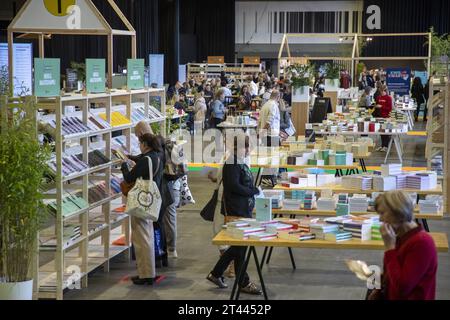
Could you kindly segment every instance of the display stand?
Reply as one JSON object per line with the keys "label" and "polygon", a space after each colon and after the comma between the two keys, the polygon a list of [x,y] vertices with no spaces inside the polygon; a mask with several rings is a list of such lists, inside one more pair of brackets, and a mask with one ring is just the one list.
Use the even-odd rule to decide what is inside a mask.
{"label": "display stand", "polygon": [[450,91],[450,83],[444,84],[438,83],[434,84],[433,77],[430,81],[429,89],[428,112],[427,130],[426,153],[428,168],[431,170],[435,169],[436,163],[442,162],[442,174],[438,177],[443,180],[444,202],[444,210],[448,215],[449,210],[447,196],[450,195],[450,184],[448,172],[450,168],[448,159],[450,155],[449,137],[450,123],[449,117]]}
{"label": "display stand", "polygon": [[214,78],[219,78],[223,70],[226,76],[231,79],[243,81],[249,76],[253,76],[254,74],[262,71],[261,64],[250,63],[234,64],[229,63],[221,64],[195,63],[187,63],[187,78],[201,81],[204,80],[210,80]]}
{"label": "display stand", "polygon": [[[44,194],[45,199],[56,201],[55,225],[40,232],[40,253],[49,252],[54,254],[54,259],[39,268],[35,280],[38,285],[37,297],[48,299],[63,299],[63,290],[78,285],[75,277],[79,276],[81,288],[88,286],[88,273],[102,266],[105,272],[109,271],[110,260],[121,253],[126,253],[126,258],[130,258],[130,217],[124,213],[115,215],[113,201],[122,197],[121,192],[112,191],[111,182],[113,173],[118,171],[121,160],[113,160],[112,147],[112,133],[121,131],[125,137],[127,149],[131,151],[131,138],[133,129],[136,124],[131,121],[126,125],[113,126],[112,113],[125,105],[125,118],[132,119],[134,108],[143,106],[147,123],[162,123],[163,129],[165,124],[165,116],[157,118],[149,118],[149,101],[151,96],[160,95],[163,90],[153,89],[145,89],[132,91],[120,90],[103,94],[75,95],[53,98],[36,98],[36,106],[39,111],[45,110],[54,112],[56,119],[55,143],[56,165],[55,184],[50,186]],[[82,162],[90,163],[90,153],[96,143],[91,141],[93,137],[101,137],[104,146],[103,153],[111,162],[66,176],[63,172],[63,159],[70,146],[78,142],[82,150]],[[83,134],[64,136],[62,121],[66,115],[66,106],[77,106],[81,111],[83,124],[87,124],[90,115],[98,113],[95,108],[101,106],[101,110],[106,116],[106,121],[113,127],[97,131],[90,131]],[[81,194],[84,200],[90,205],[68,215],[63,207],[68,195]],[[67,225],[80,225],[80,236],[68,242],[65,232]],[[100,184],[105,185],[107,196],[94,202],[90,189],[94,188]],[[112,244],[125,234],[124,244],[120,246]],[[165,102],[162,100],[160,113],[165,114]],[[116,208],[121,206],[120,202],[115,205]]]}

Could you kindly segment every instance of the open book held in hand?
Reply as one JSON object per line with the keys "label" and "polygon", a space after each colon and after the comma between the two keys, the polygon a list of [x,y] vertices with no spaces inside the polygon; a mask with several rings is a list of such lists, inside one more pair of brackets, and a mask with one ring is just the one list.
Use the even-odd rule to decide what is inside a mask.
{"label": "open book held in hand", "polygon": [[346,260],[346,263],[350,271],[351,271],[360,279],[366,281],[373,273],[369,268],[365,262],[358,260]]}

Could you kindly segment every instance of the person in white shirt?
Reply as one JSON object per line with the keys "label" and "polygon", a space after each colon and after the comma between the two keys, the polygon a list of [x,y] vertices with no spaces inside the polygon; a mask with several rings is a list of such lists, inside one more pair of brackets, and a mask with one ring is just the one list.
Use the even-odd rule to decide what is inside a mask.
{"label": "person in white shirt", "polygon": [[254,82],[253,77],[250,77],[248,78],[249,82],[249,89],[250,93],[252,96],[253,97],[257,95],[258,95],[258,85]]}
{"label": "person in white shirt", "polygon": [[225,97],[231,97],[232,95],[232,94],[231,90],[227,87],[227,83],[226,81],[222,81],[221,84],[221,86],[225,95]]}
{"label": "person in white shirt", "polygon": [[268,134],[271,136],[279,136],[280,130],[280,113],[278,105],[280,100],[280,92],[277,90],[273,90],[271,94],[270,98],[263,106],[260,112],[260,114],[258,126],[259,130],[265,129],[268,130]]}

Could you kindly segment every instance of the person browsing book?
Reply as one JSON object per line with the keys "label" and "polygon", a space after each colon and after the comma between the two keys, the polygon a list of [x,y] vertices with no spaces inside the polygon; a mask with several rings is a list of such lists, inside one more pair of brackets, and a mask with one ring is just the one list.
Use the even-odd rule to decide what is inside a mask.
{"label": "person browsing book", "polygon": [[383,224],[381,228],[381,233],[385,247],[383,283],[381,290],[375,290],[369,295],[369,299],[406,300],[434,300],[436,292],[436,276],[438,264],[437,252],[433,238],[419,225],[414,220],[413,212],[414,204],[406,193],[397,190],[384,193],[375,200],[375,209],[380,216],[380,220]]}
{"label": "person browsing book", "polygon": [[[223,211],[226,216],[226,222],[232,219],[245,218],[251,218],[255,203],[255,195],[259,194],[260,190],[254,186],[252,174],[249,168],[245,163],[245,158],[249,156],[249,136],[241,137],[245,139],[245,142],[241,141],[238,142],[238,137],[234,137],[233,142],[233,146],[230,151],[230,155],[223,167]],[[227,288],[223,275],[230,264],[233,260],[237,274],[243,266],[245,258],[246,247],[231,246],[224,252],[207,278],[210,281],[220,288]],[[261,289],[251,282],[247,273],[245,273],[242,278],[239,284],[242,292],[250,294],[261,295]]]}
{"label": "person browsing book", "polygon": [[[165,276],[156,276],[154,241],[154,233],[153,222],[132,216],[131,219],[131,228],[132,234],[131,239],[135,250],[138,275],[131,278],[132,282],[137,285],[142,285],[159,283]],[[161,160],[162,148],[157,136],[147,133],[139,137],[141,156],[135,166],[130,170],[127,160],[123,162],[121,168],[124,179],[127,183],[135,183],[138,178],[146,180],[150,180],[148,158],[151,160],[153,171],[153,178],[161,193],[162,187],[162,182],[163,168],[164,164]]]}
{"label": "person browsing book", "polygon": [[[376,103],[377,112],[376,110],[377,116],[384,118],[389,118],[393,107],[393,101],[392,97],[388,95],[388,89],[386,85],[382,85],[380,88],[380,94],[377,98]],[[387,135],[381,135],[382,146],[377,150],[379,151],[386,152],[388,148],[391,137]]]}

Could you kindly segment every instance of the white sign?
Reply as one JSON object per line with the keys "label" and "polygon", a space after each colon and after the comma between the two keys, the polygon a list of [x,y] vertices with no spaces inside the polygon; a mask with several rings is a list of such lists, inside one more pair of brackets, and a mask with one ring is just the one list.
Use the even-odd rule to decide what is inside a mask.
{"label": "white sign", "polygon": [[149,85],[156,83],[158,88],[160,88],[164,86],[164,55],[160,54],[150,54],[149,57]]}
{"label": "white sign", "polygon": [[[28,43],[14,43],[13,47],[14,65],[13,73],[14,85],[14,96],[25,95],[32,95],[32,59],[33,55],[32,50],[32,44]],[[0,43],[0,67],[4,67],[8,68],[8,43]]]}

